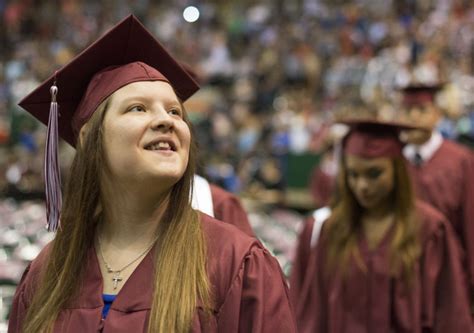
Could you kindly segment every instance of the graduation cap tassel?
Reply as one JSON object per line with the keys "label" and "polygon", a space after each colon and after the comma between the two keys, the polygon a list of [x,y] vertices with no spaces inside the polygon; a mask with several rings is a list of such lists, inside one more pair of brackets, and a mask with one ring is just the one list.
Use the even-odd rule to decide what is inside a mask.
{"label": "graduation cap tassel", "polygon": [[47,220],[47,227],[48,231],[56,231],[59,226],[60,214],[62,203],[61,186],[61,182],[58,155],[58,104],[56,100],[58,89],[55,82],[50,89],[51,97],[51,101],[46,140],[44,170],[45,188],[46,198]]}

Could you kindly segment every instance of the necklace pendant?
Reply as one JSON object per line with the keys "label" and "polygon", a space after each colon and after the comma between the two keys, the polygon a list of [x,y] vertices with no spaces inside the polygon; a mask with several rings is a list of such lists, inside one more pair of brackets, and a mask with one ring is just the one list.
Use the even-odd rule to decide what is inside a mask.
{"label": "necklace pendant", "polygon": [[113,278],[112,277],[113,285],[113,286],[114,291],[117,287],[119,282],[121,282],[123,280],[120,276],[120,272],[115,272]]}

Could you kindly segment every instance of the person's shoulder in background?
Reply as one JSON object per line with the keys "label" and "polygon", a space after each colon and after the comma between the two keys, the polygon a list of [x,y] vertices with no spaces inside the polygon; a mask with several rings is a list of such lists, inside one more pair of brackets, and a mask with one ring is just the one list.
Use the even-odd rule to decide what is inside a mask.
{"label": "person's shoulder in background", "polygon": [[214,184],[210,184],[215,218],[222,221],[233,225],[248,235],[254,237],[256,237],[250,225],[247,214],[237,196]]}

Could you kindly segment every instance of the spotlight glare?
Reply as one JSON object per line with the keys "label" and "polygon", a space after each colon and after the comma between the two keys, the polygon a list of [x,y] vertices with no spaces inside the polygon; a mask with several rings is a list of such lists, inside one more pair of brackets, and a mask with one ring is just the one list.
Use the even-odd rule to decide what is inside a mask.
{"label": "spotlight glare", "polygon": [[192,6],[189,6],[185,8],[183,12],[183,17],[185,20],[186,21],[191,23],[196,21],[199,19],[200,13],[198,9],[196,7]]}

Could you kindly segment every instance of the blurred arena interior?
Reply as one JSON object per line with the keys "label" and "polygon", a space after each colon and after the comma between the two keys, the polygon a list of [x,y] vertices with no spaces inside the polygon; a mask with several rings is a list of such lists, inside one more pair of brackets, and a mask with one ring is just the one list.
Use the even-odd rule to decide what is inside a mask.
{"label": "blurred arena interior", "polygon": [[[45,232],[44,189],[42,175],[45,128],[16,105],[19,100],[109,28],[130,13],[135,14],[176,57],[192,67],[203,88],[185,104],[193,123],[200,149],[200,173],[213,182],[238,195],[249,213],[250,222],[256,233],[278,258],[287,275],[298,231],[307,213],[325,204],[320,194],[310,192],[310,186],[315,168],[321,163],[329,171],[334,170],[334,161],[330,159],[335,141],[342,135],[333,122],[344,117],[370,117],[387,120],[399,118],[400,88],[412,82],[423,84],[447,83],[438,101],[444,113],[438,129],[446,137],[474,147],[474,2],[467,0],[369,0],[347,1],[336,0],[258,1],[160,1],[140,0],[102,1],[78,0],[56,1],[13,0],[0,2],[0,321],[0,332],[5,332],[9,308],[15,288],[27,264],[53,236]],[[70,176],[67,171],[75,151],[62,141],[60,155],[63,181]]]}

